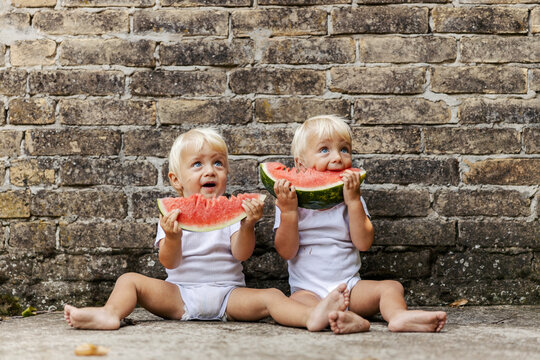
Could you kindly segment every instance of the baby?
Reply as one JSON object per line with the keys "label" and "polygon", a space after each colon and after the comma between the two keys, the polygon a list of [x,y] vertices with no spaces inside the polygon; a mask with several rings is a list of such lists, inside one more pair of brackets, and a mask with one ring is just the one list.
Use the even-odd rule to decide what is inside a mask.
{"label": "baby", "polygon": [[346,170],[342,177],[344,202],[328,210],[314,210],[299,208],[294,186],[284,179],[276,181],[273,188],[276,194],[275,247],[279,254],[288,261],[289,279],[292,299],[309,306],[315,306],[331,292],[338,284],[345,283],[350,293],[349,311],[335,310],[330,313],[329,318],[331,329],[338,334],[368,331],[371,324],[363,318],[380,312],[391,331],[426,332],[438,332],[444,327],[447,313],[440,311],[433,312],[408,310],[404,298],[404,289],[399,282],[389,280],[381,281],[360,280],[359,273],[361,263],[359,251],[367,251],[373,243],[374,231],[360,188],[361,182],[360,173],[345,169],[352,168],[351,142],[352,138],[350,127],[342,119],[335,116],[318,116],[307,120],[296,131],[291,145],[296,168],[337,171]]}

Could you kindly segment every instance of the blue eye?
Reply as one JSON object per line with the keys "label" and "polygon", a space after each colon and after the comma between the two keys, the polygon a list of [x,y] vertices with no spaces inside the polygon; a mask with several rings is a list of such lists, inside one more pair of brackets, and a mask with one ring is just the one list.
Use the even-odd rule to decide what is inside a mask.
{"label": "blue eye", "polygon": [[324,147],[320,149],[319,152],[323,153],[327,153],[329,152],[328,148]]}
{"label": "blue eye", "polygon": [[192,167],[193,167],[197,168],[202,166],[202,163],[198,161],[194,163],[193,163]]}
{"label": "blue eye", "polygon": [[349,149],[345,147],[341,149],[341,152],[344,153],[349,153]]}
{"label": "blue eye", "polygon": [[218,161],[215,161],[214,165],[219,167],[223,167],[223,165],[222,161],[216,160]]}

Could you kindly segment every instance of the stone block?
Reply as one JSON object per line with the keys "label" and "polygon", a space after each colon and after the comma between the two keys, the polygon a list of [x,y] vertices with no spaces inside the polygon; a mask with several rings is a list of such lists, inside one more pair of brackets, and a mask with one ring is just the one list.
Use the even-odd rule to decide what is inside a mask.
{"label": "stone block", "polygon": [[30,191],[26,190],[6,190],[1,192],[0,193],[0,218],[4,219],[11,218],[26,218],[30,217]]}
{"label": "stone block", "polygon": [[[286,127],[274,127],[270,129],[264,128],[252,128],[242,127],[240,128],[223,130],[223,136],[228,146],[229,154],[233,155],[248,154],[253,155],[286,154],[290,154],[290,145],[293,135],[293,129]],[[262,143],[260,139],[266,139]]]}
{"label": "stone block", "polygon": [[245,266],[243,270],[246,277],[255,278],[262,280],[286,278],[288,274],[287,267],[287,262],[283,259],[274,251],[272,252],[268,252],[259,256],[252,256],[242,264]]}
{"label": "stone block", "polygon": [[42,158],[38,159],[25,159],[15,160],[11,162],[10,173],[10,184],[17,186],[24,187],[40,185],[55,185],[55,171],[56,167],[54,159]]}
{"label": "stone block", "polygon": [[53,124],[55,121],[55,101],[49,98],[15,98],[9,101],[9,123],[16,125],[38,125]]}
{"label": "stone block", "polygon": [[451,3],[451,0],[357,0],[358,4],[373,5],[394,4],[406,4],[415,3],[413,4],[420,3]]}
{"label": "stone block", "polygon": [[[137,263],[134,263],[131,267],[134,272],[140,273],[149,277],[165,280],[167,276],[165,269],[159,261],[158,254],[156,250],[154,249],[153,253],[144,255],[139,257]],[[155,234],[151,239],[155,240]]]}
{"label": "stone block", "polygon": [[458,110],[458,115],[460,123],[469,124],[473,124],[510,123],[514,124],[540,123],[540,99],[534,99],[527,100],[519,99],[508,99],[510,98],[498,99],[468,98],[463,100]]}
{"label": "stone block", "polygon": [[10,59],[12,66],[34,66],[39,65],[46,66],[55,64],[56,48],[56,44],[55,40],[45,39],[36,40],[16,41],[11,46],[11,52]]}
{"label": "stone block", "polygon": [[98,35],[114,33],[129,33],[129,14],[127,10],[105,10],[98,12],[90,12],[77,9],[75,10],[67,10],[39,11],[34,14],[32,23],[36,30],[49,34],[60,35]]}
{"label": "stone block", "polygon": [[534,91],[540,91],[540,69],[530,69],[530,75],[531,73],[529,88]]}
{"label": "stone block", "polygon": [[345,118],[349,117],[350,111],[350,104],[348,100],[338,99],[318,99],[291,97],[285,98],[257,98],[255,101],[255,116],[257,122],[266,123],[287,123],[302,122],[311,117],[323,114],[334,114]]}
{"label": "stone block", "polygon": [[43,259],[43,261],[35,265],[33,270],[36,278],[41,280],[50,281],[85,281],[89,282],[96,281],[115,281],[119,276],[128,271],[128,264],[131,260],[127,254],[113,255],[106,254],[88,255],[87,254],[81,255],[59,254],[57,256]]}
{"label": "stone block", "polygon": [[372,217],[422,217],[428,215],[430,206],[430,198],[428,190],[370,190],[362,190],[362,195],[366,202],[369,212]]}
{"label": "stone block", "polygon": [[485,6],[473,7],[465,6],[463,7],[436,7],[432,10],[433,24],[433,31],[436,33],[465,33],[488,34],[526,34],[528,30],[528,9],[522,8],[500,7],[495,6],[491,7]]}
{"label": "stone block", "polygon": [[237,186],[243,189],[252,188],[256,188],[259,183],[258,166],[258,161],[255,159],[229,159],[229,166],[230,168],[227,182],[228,186]]}
{"label": "stone block", "polygon": [[440,216],[505,216],[509,217],[530,216],[530,205],[531,201],[527,193],[514,190],[452,189],[443,189],[436,192],[434,196],[434,203],[433,208]]}
{"label": "stone block", "polygon": [[247,39],[234,39],[230,42],[225,39],[205,40],[207,39],[198,39],[196,40],[190,40],[174,43],[165,43],[160,46],[160,61],[161,65],[171,65],[182,66],[199,65],[222,66],[243,65],[252,64],[254,61],[254,41]]}
{"label": "stone block", "polygon": [[0,44],[0,66],[4,66],[5,64],[5,60],[6,46],[4,44]]}
{"label": "stone block", "polygon": [[156,42],[147,40],[128,40],[116,39],[66,39],[62,42],[59,60],[61,65],[69,66],[86,65],[120,65],[136,67],[155,67],[154,53],[156,46]]}
{"label": "stone block", "polygon": [[162,0],[161,3],[162,6],[188,7],[201,6],[208,6],[231,7],[249,7],[251,4],[251,0]]}
{"label": "stone block", "polygon": [[378,184],[391,183],[404,185],[415,184],[438,185],[458,185],[460,180],[459,167],[459,162],[455,159],[433,159],[427,158],[395,159],[388,159],[384,158],[380,159],[366,159],[362,161],[362,166],[367,172],[366,182],[372,184]]}
{"label": "stone block", "polygon": [[233,92],[237,94],[248,94],[253,93],[264,94],[287,95],[322,95],[326,85],[326,79],[324,71],[304,69],[255,68],[247,68],[234,70],[230,73],[230,86]]}
{"label": "stone block", "polygon": [[[5,162],[4,161],[0,161],[0,182],[3,183],[5,182],[4,178],[5,178],[6,171],[6,167],[7,167]],[[1,237],[1,231],[0,234],[0,244],[2,244]],[[1,249],[1,245],[0,247]]]}
{"label": "stone block", "polygon": [[42,71],[35,71],[29,74],[29,84],[30,94],[45,94],[65,96],[78,94],[95,95],[109,95],[124,94],[124,89],[125,75],[119,71],[87,70],[44,70]]}
{"label": "stone block", "polygon": [[435,102],[421,98],[399,97],[391,98],[365,98],[357,99],[354,103],[354,120],[356,124],[375,125],[402,124],[443,124],[448,123],[451,119],[451,112],[449,106],[443,101],[437,101]]}
{"label": "stone block", "polygon": [[178,136],[185,131],[173,130],[166,129],[164,130],[132,130],[126,131],[123,135],[124,153],[129,156],[155,156],[164,158],[168,156],[171,147],[177,136]]}
{"label": "stone block", "polygon": [[63,6],[70,7],[150,7],[155,6],[156,0],[94,0],[90,1],[86,0],[63,0]]}
{"label": "stone block", "polygon": [[359,6],[353,8],[349,7],[335,8],[331,10],[332,27],[330,34],[334,35],[339,34],[368,33],[382,34],[389,33],[416,34],[424,34],[429,32],[429,9],[418,7],[399,7],[377,6]]}
{"label": "stone block", "polygon": [[154,71],[149,71],[135,72],[131,77],[131,83],[130,85],[132,94],[137,95],[164,96],[172,96],[189,95],[194,96],[203,95],[208,96],[219,95],[223,95],[227,87],[227,74],[223,71],[167,71],[158,70]]}
{"label": "stone block", "polygon": [[232,31],[234,37],[250,37],[255,38],[259,37],[282,36],[321,35],[327,35],[327,13],[324,9],[308,8],[264,8],[266,9],[244,10],[237,10],[232,13]]}
{"label": "stone block", "polygon": [[122,100],[112,99],[63,99],[59,101],[59,119],[62,124],[71,125],[88,125],[93,126],[122,125],[155,125],[156,121],[156,104],[152,101]]}
{"label": "stone block", "polygon": [[262,254],[268,252],[274,251],[274,233],[273,228],[275,217],[264,216],[255,224],[255,237],[256,241],[255,250],[254,254]]}
{"label": "stone block", "polygon": [[56,225],[54,222],[44,221],[32,221],[30,222],[23,222],[11,224],[10,229],[10,234],[9,247],[17,249],[19,251],[31,251],[48,253],[53,252],[56,246]]}
{"label": "stone block", "polygon": [[425,78],[425,68],[379,67],[372,67],[368,68],[362,67],[333,67],[330,71],[331,80],[330,85],[330,89],[335,92],[357,94],[415,94],[422,93],[426,79]]}
{"label": "stone block", "polygon": [[252,107],[251,100],[239,98],[220,98],[222,99],[201,100],[167,99],[159,100],[158,106],[160,123],[164,125],[195,124],[199,126],[217,124],[244,125],[252,121]]}
{"label": "stone block", "polygon": [[377,219],[373,220],[373,224],[375,231],[374,245],[387,246],[430,246],[434,247],[447,246],[455,246],[457,236],[456,225],[456,221],[448,221],[433,219],[416,219]]}
{"label": "stone block", "polygon": [[536,7],[533,7],[531,11],[531,29],[532,33],[539,33],[540,31],[540,9]]}
{"label": "stone block", "polygon": [[368,127],[364,127],[352,126],[353,140],[353,153],[364,154],[382,154],[386,153],[395,154],[417,154],[421,152],[421,133],[420,129],[411,127],[407,128]]}
{"label": "stone block", "polygon": [[519,132],[514,129],[490,128],[425,128],[425,152],[433,154],[472,154],[479,155],[484,154],[519,153],[521,150],[521,141]]}
{"label": "stone block", "polygon": [[469,184],[485,184],[527,186],[528,185],[532,186],[540,184],[540,158],[506,158],[502,159],[489,159],[472,162],[465,160],[468,169],[463,174],[463,182]]}
{"label": "stone block", "polygon": [[16,156],[20,154],[20,145],[23,138],[23,132],[8,130],[0,130],[0,157],[9,156]]}
{"label": "stone block", "polygon": [[39,7],[53,7],[57,4],[57,0],[11,0],[11,5],[17,7],[26,7],[30,8]]}
{"label": "stone block", "polygon": [[114,223],[90,222],[83,222],[65,223],[61,222],[59,228],[59,240],[62,247],[70,250],[103,248],[112,249],[153,249],[156,229],[155,225],[144,223],[112,222]]}
{"label": "stone block", "polygon": [[531,248],[536,249],[540,248],[540,242],[538,236],[540,233],[540,221],[527,222],[511,220],[492,219],[478,221],[470,220],[459,220],[458,223],[459,234],[458,239],[458,244],[470,248]]}
{"label": "stone block", "polygon": [[353,63],[355,60],[356,45],[354,39],[350,38],[282,38],[278,39],[270,39],[265,43],[265,47],[260,63],[279,64],[324,64],[347,63]]}
{"label": "stone block", "polygon": [[475,63],[507,63],[511,62],[522,63],[536,63],[540,61],[540,41],[535,37],[521,37],[516,36],[504,37],[480,36],[471,38],[463,37],[460,43],[461,49],[461,61]]}
{"label": "stone block", "polygon": [[513,67],[481,66],[472,66],[470,67],[434,67],[431,71],[431,87],[432,91],[450,94],[469,93],[495,94],[518,93],[527,93],[527,69],[523,68]]}
{"label": "stone block", "polygon": [[526,128],[523,132],[524,142],[524,146],[526,153],[531,154],[536,154],[540,153],[540,129],[538,128]]}
{"label": "stone block", "polygon": [[30,206],[32,215],[52,217],[75,216],[79,219],[83,218],[122,219],[127,216],[127,197],[123,192],[119,191],[85,190],[57,190],[53,191],[49,190],[38,190],[32,197]]}
{"label": "stone block", "polygon": [[361,278],[370,279],[408,278],[420,278],[429,276],[431,272],[430,255],[430,250],[423,250],[415,252],[370,252],[361,254],[362,266],[360,270],[360,274]]}
{"label": "stone block", "polygon": [[0,15],[0,28],[4,29],[17,30],[25,30],[30,26],[30,22],[31,18],[29,13],[15,12],[2,12]]}
{"label": "stone block", "polygon": [[228,12],[220,10],[140,10],[133,13],[133,32],[137,34],[153,33],[166,34],[179,34],[185,36],[228,36]]}
{"label": "stone block", "polygon": [[257,2],[260,5],[266,5],[289,6],[302,6],[323,5],[346,4],[350,4],[352,2],[349,0],[261,0]]}
{"label": "stone block", "polygon": [[[168,186],[164,186],[164,190],[147,190],[140,192],[134,192],[131,196],[132,212],[132,216],[137,219],[153,219],[159,222],[159,210],[157,204],[157,199],[161,198],[178,196],[172,187]],[[164,180],[164,183],[168,184],[168,180]],[[153,224],[155,230],[158,226]]]}
{"label": "stone block", "polygon": [[27,71],[11,68],[9,68],[4,70],[0,70],[0,95],[21,95],[25,94],[26,89],[27,75]]}
{"label": "stone block", "polygon": [[126,160],[120,163],[118,160],[78,158],[72,158],[61,163],[60,170],[61,185],[66,186],[112,185],[117,186],[153,186],[157,184],[158,172],[154,165],[146,161],[132,161]]}
{"label": "stone block", "polygon": [[437,63],[455,61],[457,54],[457,43],[456,39],[452,38],[428,36],[412,37],[388,36],[390,37],[374,37],[360,38],[360,57],[361,61],[369,63]]}
{"label": "stone block", "polygon": [[94,129],[88,130],[60,130],[52,129],[50,130],[28,130],[26,134],[26,149],[30,155],[69,155],[117,155],[121,147],[121,136],[118,131],[110,130],[98,130]]}

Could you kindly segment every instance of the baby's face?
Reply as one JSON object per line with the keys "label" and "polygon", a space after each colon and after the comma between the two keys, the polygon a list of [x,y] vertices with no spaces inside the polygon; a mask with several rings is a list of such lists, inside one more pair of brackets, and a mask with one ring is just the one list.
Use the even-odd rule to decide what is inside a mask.
{"label": "baby's face", "polygon": [[180,168],[180,177],[183,190],[183,196],[188,197],[196,193],[201,193],[207,198],[218,197],[225,193],[228,170],[226,154],[213,148],[210,144],[205,143],[199,152],[189,147],[182,152]]}
{"label": "baby's face", "polygon": [[343,170],[351,167],[352,165],[351,144],[344,139],[336,135],[336,136],[326,138],[315,136],[309,136],[307,140],[305,153],[297,160],[300,167],[311,168],[321,171],[329,170],[334,171]]}

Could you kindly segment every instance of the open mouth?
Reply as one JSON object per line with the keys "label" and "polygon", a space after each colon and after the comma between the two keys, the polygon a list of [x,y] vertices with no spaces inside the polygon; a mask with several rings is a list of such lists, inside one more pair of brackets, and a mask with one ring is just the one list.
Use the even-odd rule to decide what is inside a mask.
{"label": "open mouth", "polygon": [[216,186],[216,184],[212,182],[208,182],[210,183],[206,183],[202,185],[203,187],[208,188],[212,188]]}

